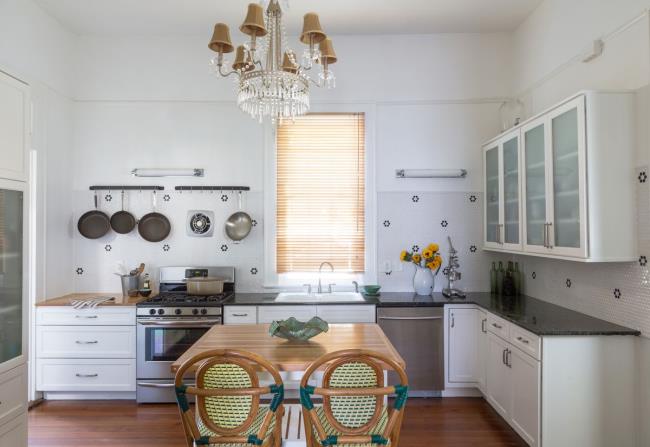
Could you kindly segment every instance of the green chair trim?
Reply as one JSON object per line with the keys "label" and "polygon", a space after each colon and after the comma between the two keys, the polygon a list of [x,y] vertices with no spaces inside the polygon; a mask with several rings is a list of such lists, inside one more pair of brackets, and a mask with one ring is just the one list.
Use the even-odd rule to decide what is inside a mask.
{"label": "green chair trim", "polygon": [[300,399],[302,406],[309,410],[311,410],[315,407],[310,396],[315,393],[315,387],[308,385],[300,388]]}
{"label": "green chair trim", "polygon": [[197,445],[210,445],[210,437],[208,436],[203,436],[195,440],[194,443]]}
{"label": "green chair trim", "polygon": [[395,388],[396,395],[396,399],[394,403],[394,410],[401,410],[405,405],[408,398],[408,386],[396,385]]}
{"label": "green chair trim", "polygon": [[376,434],[372,434],[374,435],[371,435],[371,443],[375,444],[386,445],[388,444],[388,440],[381,435]]}
{"label": "green chair trim", "polygon": [[180,408],[183,413],[189,411],[190,407],[187,399],[186,392],[188,386],[184,385],[179,386],[175,387],[176,399]]}
{"label": "green chair trim", "polygon": [[252,434],[248,436],[248,443],[254,445],[261,445],[263,444],[263,440],[258,438],[255,434]]}
{"label": "green chair trim", "polygon": [[274,395],[270,404],[269,407],[272,412],[275,412],[282,403],[284,399],[284,388],[283,384],[278,385],[274,384],[270,386],[270,392],[275,394]]}
{"label": "green chair trim", "polygon": [[328,437],[323,440],[321,440],[321,444],[325,447],[334,445],[338,444],[338,436],[336,435],[329,435]]}

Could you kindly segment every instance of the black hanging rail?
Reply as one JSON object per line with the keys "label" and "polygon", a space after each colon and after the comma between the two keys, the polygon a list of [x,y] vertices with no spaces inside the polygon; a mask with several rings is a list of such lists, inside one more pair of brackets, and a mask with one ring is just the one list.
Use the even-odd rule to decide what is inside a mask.
{"label": "black hanging rail", "polygon": [[174,190],[181,191],[250,191],[250,187],[246,186],[176,186]]}
{"label": "black hanging rail", "polygon": [[162,191],[165,189],[164,186],[148,186],[126,185],[112,185],[108,186],[104,185],[96,185],[88,187],[92,191]]}

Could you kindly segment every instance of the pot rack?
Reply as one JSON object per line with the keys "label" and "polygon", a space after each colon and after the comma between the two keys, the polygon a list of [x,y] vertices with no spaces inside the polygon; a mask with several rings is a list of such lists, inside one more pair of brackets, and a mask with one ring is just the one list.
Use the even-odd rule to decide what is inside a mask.
{"label": "pot rack", "polygon": [[92,191],[161,191],[165,189],[164,186],[151,186],[129,185],[93,185],[88,188]]}
{"label": "pot rack", "polygon": [[193,185],[191,186],[175,186],[175,191],[250,191],[250,187],[246,186],[201,186]]}

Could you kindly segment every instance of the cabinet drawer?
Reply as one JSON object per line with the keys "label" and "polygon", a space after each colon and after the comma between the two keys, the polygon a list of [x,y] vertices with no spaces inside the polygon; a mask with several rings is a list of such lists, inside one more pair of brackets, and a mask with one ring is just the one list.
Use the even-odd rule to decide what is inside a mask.
{"label": "cabinet drawer", "polygon": [[22,365],[5,373],[0,376],[0,425],[4,424],[15,418],[22,413],[27,411],[27,370],[26,365]]}
{"label": "cabinet drawer", "polygon": [[37,325],[78,325],[82,326],[113,325],[130,325],[135,326],[135,307],[126,307],[108,306],[91,309],[76,310],[69,306],[55,307],[47,307],[43,306],[37,308]]}
{"label": "cabinet drawer", "polygon": [[282,320],[293,317],[300,321],[307,321],[315,316],[316,316],[316,305],[310,305],[289,306],[281,305],[269,305],[267,306],[259,306],[258,311],[258,319],[259,323],[270,323],[277,320]]}
{"label": "cabinet drawer", "polygon": [[318,305],[316,311],[317,316],[318,316],[329,323],[375,323],[376,319],[376,311],[374,305]]}
{"label": "cabinet drawer", "polygon": [[37,357],[43,358],[136,358],[136,326],[37,326],[36,334],[37,338]]}
{"label": "cabinet drawer", "polygon": [[257,324],[257,306],[224,306],[224,324]]}
{"label": "cabinet drawer", "polygon": [[42,391],[73,391],[77,392],[90,391],[104,392],[135,391],[136,359],[37,359],[37,390]]}
{"label": "cabinet drawer", "polygon": [[539,337],[515,325],[511,325],[510,332],[510,341],[512,345],[517,347],[527,354],[538,360],[541,360],[540,351],[541,342]]}
{"label": "cabinet drawer", "polygon": [[27,412],[24,412],[15,418],[0,426],[0,446],[5,447],[27,447],[28,440],[27,431]]}
{"label": "cabinet drawer", "polygon": [[488,313],[487,320],[487,330],[499,336],[505,340],[509,340],[509,335],[510,323],[503,319],[495,315]]}

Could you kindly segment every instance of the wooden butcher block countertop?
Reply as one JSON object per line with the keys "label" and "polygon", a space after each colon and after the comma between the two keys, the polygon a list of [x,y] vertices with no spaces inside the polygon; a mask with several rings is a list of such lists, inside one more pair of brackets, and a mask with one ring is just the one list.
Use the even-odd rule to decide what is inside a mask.
{"label": "wooden butcher block countertop", "polygon": [[99,306],[134,306],[147,298],[139,296],[137,297],[123,297],[121,292],[117,293],[75,293],[53,298],[36,303],[36,306],[66,306],[71,305],[71,301],[78,300],[86,300],[99,297],[114,297],[116,299],[102,304]]}

